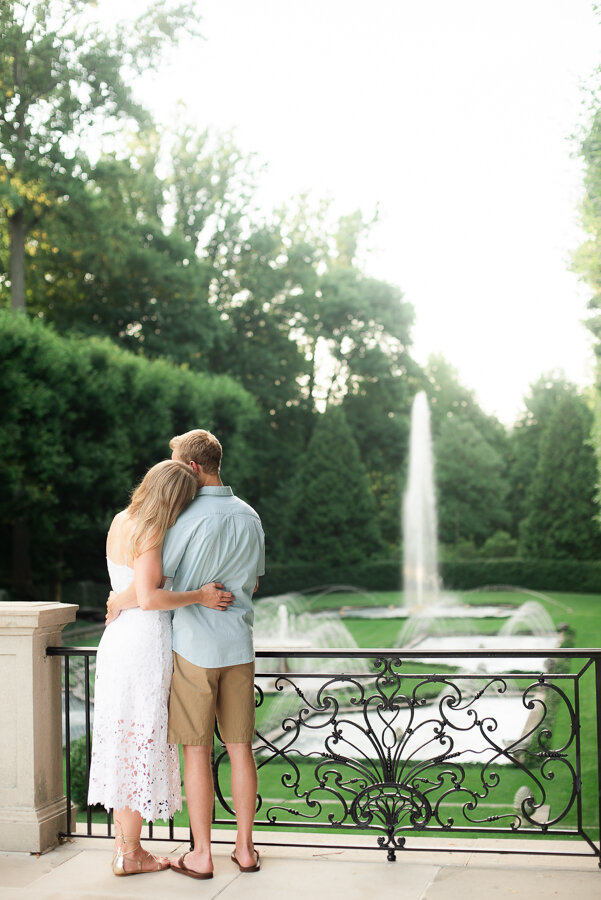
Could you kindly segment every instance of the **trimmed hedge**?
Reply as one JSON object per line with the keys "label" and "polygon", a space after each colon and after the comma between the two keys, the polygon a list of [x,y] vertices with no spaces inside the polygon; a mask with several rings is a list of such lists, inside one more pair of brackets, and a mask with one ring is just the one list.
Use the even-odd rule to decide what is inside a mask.
{"label": "trimmed hedge", "polygon": [[[601,562],[593,561],[510,559],[483,559],[464,561],[447,561],[440,564],[443,586],[448,589],[467,590],[490,585],[506,585],[544,591],[559,591],[581,593],[601,593]],[[401,563],[395,560],[383,560],[345,567],[333,568],[314,563],[268,564],[268,571],[260,581],[260,596],[276,595],[292,591],[308,591],[326,585],[351,585],[371,592],[399,590],[402,582]]]}
{"label": "trimmed hedge", "polygon": [[401,570],[399,562],[391,560],[369,562],[342,567],[333,567],[315,563],[292,562],[288,564],[280,563],[270,565],[267,559],[267,572],[260,580],[258,596],[262,597],[276,595],[294,591],[308,591],[329,585],[349,585],[369,591],[379,591],[398,590],[401,582]]}
{"label": "trimmed hedge", "polygon": [[578,593],[601,593],[601,562],[572,560],[545,560],[513,558],[509,559],[487,559],[464,561],[448,561],[440,565],[444,586],[450,589],[471,589],[486,585],[507,585],[528,588],[532,590],[573,592]]}
{"label": "trimmed hedge", "polygon": [[[36,580],[98,577],[103,570],[105,533],[114,514],[127,505],[130,492],[147,468],[170,454],[168,443],[171,437],[198,426],[213,430],[224,443],[224,478],[234,472],[237,492],[242,495],[255,476],[250,448],[259,412],[255,401],[245,389],[228,377],[197,373],[161,360],[151,361],[120,349],[106,339],[62,337],[40,321],[0,310],[0,534],[5,545],[19,546],[16,524],[28,537]],[[0,556],[5,573],[10,564],[8,546]],[[26,566],[26,549],[15,575]]]}

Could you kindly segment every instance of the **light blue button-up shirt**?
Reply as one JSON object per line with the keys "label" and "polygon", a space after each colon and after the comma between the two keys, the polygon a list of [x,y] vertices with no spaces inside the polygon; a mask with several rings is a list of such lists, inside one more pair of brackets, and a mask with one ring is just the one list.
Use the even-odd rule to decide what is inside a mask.
{"label": "light blue button-up shirt", "polygon": [[254,658],[252,627],[254,618],[252,598],[257,578],[264,574],[264,535],[259,516],[249,505],[235,496],[230,486],[207,486],[200,489],[195,499],[179,517],[173,527],[167,531],[163,546],[163,575],[173,578],[173,591],[197,589],[208,582],[219,581],[236,596],[226,612],[196,605],[178,608],[173,615],[173,649],[193,664],[207,668],[220,667],[251,662]]}

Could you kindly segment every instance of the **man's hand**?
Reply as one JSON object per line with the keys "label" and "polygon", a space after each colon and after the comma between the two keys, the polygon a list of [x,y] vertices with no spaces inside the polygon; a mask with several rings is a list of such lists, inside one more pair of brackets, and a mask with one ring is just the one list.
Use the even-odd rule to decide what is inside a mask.
{"label": "man's hand", "polygon": [[205,585],[198,591],[200,598],[197,602],[207,608],[222,611],[226,611],[235,598],[231,591],[226,591],[224,587],[221,583],[214,582]]}
{"label": "man's hand", "polygon": [[111,624],[119,615],[121,610],[115,606],[114,599],[116,595],[111,591],[107,600],[107,613],[105,617],[105,626]]}

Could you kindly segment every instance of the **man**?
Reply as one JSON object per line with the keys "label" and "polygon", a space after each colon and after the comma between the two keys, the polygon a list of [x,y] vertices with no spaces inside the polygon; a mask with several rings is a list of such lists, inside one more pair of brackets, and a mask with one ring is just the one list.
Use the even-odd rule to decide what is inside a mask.
{"label": "man", "polygon": [[171,439],[172,458],[189,464],[198,476],[199,494],[167,533],[163,547],[163,576],[173,577],[173,591],[192,590],[210,582],[222,582],[235,599],[231,604],[225,598],[221,610],[192,605],[175,610],[173,621],[174,670],[169,711],[169,742],[183,744],[185,790],[195,848],[171,864],[174,870],[194,878],[211,878],[213,870],[210,837],[214,792],[211,767],[211,755],[215,717],[230,758],[233,801],[237,820],[237,839],[232,859],[242,871],[259,871],[260,862],[252,838],[258,781],[252,749],[255,703],[254,699],[253,594],[264,571],[264,536],[258,514],[223,485],[220,475],[222,448],[217,438],[208,431],[197,429]]}

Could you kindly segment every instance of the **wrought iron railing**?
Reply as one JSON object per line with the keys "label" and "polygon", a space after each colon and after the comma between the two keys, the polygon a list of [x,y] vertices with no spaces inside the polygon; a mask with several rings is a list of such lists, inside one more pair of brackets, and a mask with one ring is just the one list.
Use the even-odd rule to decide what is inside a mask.
{"label": "wrought iron railing", "polygon": [[[337,834],[335,847],[355,847],[351,839],[358,834],[374,836],[374,848],[384,850],[391,861],[399,850],[435,850],[435,837],[527,837],[518,852],[495,841],[494,851],[587,856],[601,857],[601,651],[576,649],[515,651],[295,650],[257,651],[256,682],[257,729],[254,747],[260,782],[255,829],[271,829],[270,843],[291,844],[285,832],[305,832],[307,846],[327,846],[327,834]],[[66,804],[71,811],[71,701],[75,673],[84,707],[86,780],[90,763],[92,700],[91,670],[96,648],[50,648],[47,654],[64,657]],[[229,769],[227,753],[216,732],[213,765],[216,794],[214,826],[231,825],[235,819],[228,787]],[[100,836],[111,835],[110,815],[100,831],[92,826],[97,813],[87,807],[82,831],[68,829],[70,834]],[[171,820],[165,839],[174,839],[174,824]],[[486,847],[475,845],[469,852],[486,852]],[[444,851],[465,849],[444,843]]]}

